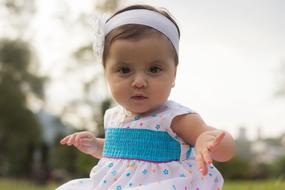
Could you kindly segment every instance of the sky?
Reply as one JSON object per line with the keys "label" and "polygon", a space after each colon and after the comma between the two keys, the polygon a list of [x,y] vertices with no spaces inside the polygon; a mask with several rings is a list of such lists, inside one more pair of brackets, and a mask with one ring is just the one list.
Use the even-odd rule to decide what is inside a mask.
{"label": "sky", "polygon": [[[239,127],[247,127],[249,138],[256,138],[257,129],[260,128],[264,136],[278,136],[285,131],[285,97],[277,98],[274,94],[278,88],[281,63],[285,64],[285,1],[281,0],[213,0],[181,0],[177,1],[165,0],[139,1],[133,0],[131,1],[123,1],[122,5],[137,3],[143,3],[167,8],[178,22],[181,32],[179,63],[175,87],[173,88],[170,98],[197,111],[208,124],[215,127],[227,130],[237,138]],[[46,58],[43,62],[43,68],[47,70],[52,69],[53,77],[59,81],[50,86],[49,99],[55,106],[68,97],[61,94],[69,93],[60,88],[68,82],[60,78],[61,64],[50,66],[61,61],[61,54],[63,50],[74,48],[81,40],[76,38],[78,31],[73,34],[75,37],[71,39],[66,39],[65,35],[59,28],[59,23],[51,21],[50,16],[55,13],[61,11],[55,0],[51,1],[41,0],[38,4],[40,12],[35,22],[40,35],[37,39],[41,54]],[[90,0],[82,1],[60,1],[69,4],[70,13],[66,18],[76,17],[76,11],[86,10],[90,11]],[[73,94],[76,94],[76,86],[73,86]]]}

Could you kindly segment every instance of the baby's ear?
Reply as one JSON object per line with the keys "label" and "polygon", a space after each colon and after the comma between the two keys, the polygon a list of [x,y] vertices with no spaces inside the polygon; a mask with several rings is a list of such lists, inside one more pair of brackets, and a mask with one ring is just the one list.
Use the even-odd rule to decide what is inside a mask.
{"label": "baby's ear", "polygon": [[174,81],[176,78],[177,68],[177,64],[175,67],[174,74]]}

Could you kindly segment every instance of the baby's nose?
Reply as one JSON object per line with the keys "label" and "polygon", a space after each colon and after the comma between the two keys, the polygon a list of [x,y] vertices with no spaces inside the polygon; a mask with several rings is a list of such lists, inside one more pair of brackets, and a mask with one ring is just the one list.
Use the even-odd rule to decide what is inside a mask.
{"label": "baby's nose", "polygon": [[145,88],[147,85],[147,81],[146,77],[141,74],[137,74],[134,79],[132,83],[132,87],[139,88]]}

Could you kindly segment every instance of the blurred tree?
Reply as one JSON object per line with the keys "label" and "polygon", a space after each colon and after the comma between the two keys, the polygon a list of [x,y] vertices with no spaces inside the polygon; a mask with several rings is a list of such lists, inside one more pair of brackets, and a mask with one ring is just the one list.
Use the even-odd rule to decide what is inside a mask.
{"label": "blurred tree", "polygon": [[285,156],[284,156],[280,158],[275,162],[274,163],[272,167],[273,173],[275,178],[276,177],[281,177],[283,180],[285,177]]}
{"label": "blurred tree", "polygon": [[[62,169],[70,173],[75,173],[76,171],[76,167],[74,163],[74,162],[77,158],[77,152],[75,148],[68,148],[59,144],[57,144],[51,148],[50,154],[52,155],[50,158],[51,168],[54,169]],[[62,136],[61,136],[59,137],[58,137],[57,141],[60,141],[61,138],[62,140]],[[69,159],[61,159],[63,158],[71,158]]]}
{"label": "blurred tree", "polygon": [[[40,137],[40,130],[39,125],[32,112],[29,108],[29,100],[32,99],[44,100],[43,84],[46,78],[35,76],[36,64],[32,64],[32,60],[35,56],[31,50],[30,46],[33,41],[33,32],[28,28],[36,11],[34,4],[34,0],[4,0],[0,2],[0,13],[7,18],[0,21],[1,25],[5,27],[5,33],[1,29],[0,34],[7,38],[0,41],[1,50],[0,55],[0,91],[1,95],[0,100],[0,175],[5,174],[18,175],[31,173],[32,163],[32,156],[36,146],[43,147]],[[66,107],[62,113],[63,118],[71,113],[81,120],[81,125],[77,127],[85,128],[88,125],[93,127],[98,126],[98,136],[104,137],[103,122],[103,113],[112,103],[111,99],[107,98],[99,102],[94,100],[94,93],[98,92],[98,79],[103,77],[102,71],[94,69],[93,77],[82,80],[83,92],[83,96],[70,102],[66,102]],[[90,66],[95,64],[92,49],[92,43],[89,39],[88,43],[83,44],[79,44],[78,49],[74,51],[74,62],[80,63],[70,67],[71,64],[67,64],[66,73],[62,73],[63,76],[71,72],[80,71],[82,74],[78,76],[84,76],[85,69],[90,70]],[[63,8],[62,15],[57,15],[66,28],[67,37],[76,26],[75,32],[80,26],[82,30],[87,30],[91,27],[87,23],[91,13],[83,13],[77,18],[73,19],[67,18]],[[74,153],[74,150],[70,152],[52,148],[51,153],[44,151],[44,155],[50,155],[51,161],[44,160],[52,165],[56,167],[60,165],[63,157],[77,157]],[[109,12],[115,9],[118,5],[120,1],[108,0],[98,2],[98,5],[93,5],[103,12]],[[79,169],[73,163],[65,162],[66,167],[70,172],[77,171],[82,171],[86,166]],[[84,115],[78,114],[82,109],[87,107],[91,114],[91,118]],[[81,163],[85,163],[86,157],[79,157],[76,162]]]}
{"label": "blurred tree", "polygon": [[[252,156],[253,156],[251,150],[251,143],[247,138],[246,136],[241,136],[237,138],[235,142],[236,143],[236,147],[237,155],[240,157],[238,158],[244,161],[248,161],[251,160]],[[240,130],[242,130],[246,129],[245,127],[241,127]]]}
{"label": "blurred tree", "polygon": [[[71,80],[75,80],[72,77],[76,76],[76,82],[79,83],[80,88],[77,90],[81,91],[82,96],[73,99],[65,103],[60,116],[67,122],[70,122],[70,118],[76,117],[79,121],[77,125],[73,123],[77,128],[82,129],[94,130],[96,128],[97,136],[104,138],[103,117],[104,113],[112,105],[112,100],[107,96],[102,97],[102,92],[106,91],[102,85],[102,80],[104,80],[104,76],[102,66],[96,63],[92,46],[92,39],[84,39],[82,43],[78,43],[78,47],[68,55],[71,57],[71,61],[66,64],[64,69],[62,75]],[[72,174],[73,177],[78,176],[87,176],[91,169],[99,160],[87,155],[81,153],[73,147],[68,148],[60,145],[56,145],[51,148],[50,156],[51,160],[51,168],[57,171],[65,171]],[[68,38],[72,39],[73,31],[77,31],[79,30],[87,33],[87,35],[79,35],[75,32],[77,38],[81,36],[86,37],[91,28],[90,23],[90,16],[94,14],[91,12],[81,12],[78,17],[71,18],[66,16],[70,10],[67,4],[61,5],[66,12],[61,12],[57,17],[58,21],[61,22]],[[94,2],[93,7],[101,12],[111,12],[116,9],[120,1],[108,0]],[[63,160],[62,157],[72,158]],[[64,89],[67,86],[63,86]]]}
{"label": "blurred tree", "polygon": [[0,91],[1,95],[0,100],[0,174],[17,176],[22,175],[31,175],[34,165],[33,161],[36,149],[40,147],[41,139],[41,133],[40,126],[34,114],[31,110],[32,105],[37,99],[41,103],[44,97],[43,85],[46,79],[45,77],[40,77],[35,74],[39,66],[36,62],[36,56],[31,46],[33,35],[30,29],[30,24],[36,11],[34,4],[34,0],[4,0],[0,2],[0,14],[6,19],[1,19],[0,22],[2,29],[0,33],[2,39],[0,41]]}
{"label": "blurred tree", "polygon": [[2,0],[0,3],[0,8],[1,16],[6,19],[2,19],[0,20],[1,26],[6,30],[2,30],[0,33],[2,36],[16,38],[24,39],[33,37],[29,27],[33,17],[36,12],[36,10],[34,4],[34,0]]}
{"label": "blurred tree", "polygon": [[235,156],[233,159],[227,162],[223,163],[216,163],[215,165],[221,172],[226,179],[249,179],[252,175],[252,169],[251,164],[250,162],[240,158],[239,156]]}
{"label": "blurred tree", "polygon": [[88,177],[90,173],[90,171],[92,168],[93,167],[98,163],[99,159],[94,158],[89,155],[83,154],[78,154],[78,156],[76,162],[77,173],[76,173],[78,177],[81,176]]}
{"label": "blurred tree", "polygon": [[272,172],[272,168],[271,164],[263,163],[252,163],[252,168],[250,178],[253,179],[267,179],[272,178],[274,177]]}
{"label": "blurred tree", "polygon": [[[102,100],[102,93],[107,90],[100,90],[102,87],[102,82],[104,79],[104,75],[102,66],[95,62],[95,57],[93,52],[92,43],[92,39],[87,39],[74,50],[71,55],[72,59],[74,62],[67,65],[64,73],[62,74],[67,76],[72,73],[72,76],[81,76],[79,78],[77,77],[77,81],[80,81],[81,90],[83,95],[70,101],[66,103],[62,111],[61,116],[68,122],[70,117],[75,115],[79,119],[78,128],[91,130],[96,128],[98,137],[104,137],[103,121],[103,117],[105,110],[109,108],[112,103],[112,99],[105,96]],[[94,13],[86,12],[82,12],[80,16],[71,21],[70,19],[63,16],[59,16],[60,20],[64,25],[69,27],[65,29],[70,33],[78,27],[80,27],[84,31],[90,31],[90,16]],[[96,1],[93,6],[96,11],[107,13],[113,12],[119,5],[121,1],[115,0],[102,0],[100,1]],[[80,114],[81,111],[84,110],[84,114]],[[65,10],[69,10],[67,7]],[[97,94],[101,94],[101,97]]]}
{"label": "blurred tree", "polygon": [[32,56],[31,49],[27,43],[19,40],[2,39],[0,42],[0,120],[0,170],[1,174],[16,175],[24,175],[32,173],[33,152],[40,141],[40,127],[32,111],[29,109],[27,99],[29,95],[33,95],[39,99],[43,99],[43,83],[44,79],[34,75],[31,71]]}
{"label": "blurred tree", "polygon": [[98,0],[96,6],[97,10],[100,10],[106,12],[112,12],[116,9],[117,9],[121,2],[121,0]]}

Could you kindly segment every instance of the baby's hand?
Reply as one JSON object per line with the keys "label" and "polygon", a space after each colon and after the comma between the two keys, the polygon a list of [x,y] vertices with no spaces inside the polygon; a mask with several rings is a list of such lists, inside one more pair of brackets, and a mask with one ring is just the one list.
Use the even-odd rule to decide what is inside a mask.
{"label": "baby's hand", "polygon": [[219,145],[225,136],[225,132],[220,130],[211,130],[209,131],[203,132],[197,139],[195,146],[196,155],[196,159],[198,166],[200,170],[203,175],[207,175],[208,171],[208,165],[212,164],[211,151],[212,153],[215,149],[217,145]]}
{"label": "baby's hand", "polygon": [[84,153],[92,155],[97,149],[98,143],[95,136],[92,132],[86,131],[82,131],[84,132],[78,132],[67,136],[63,138],[60,142],[62,144],[64,144],[69,146],[73,145],[74,146],[79,150]]}

